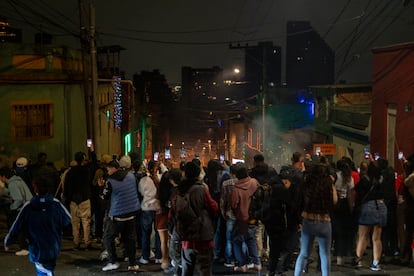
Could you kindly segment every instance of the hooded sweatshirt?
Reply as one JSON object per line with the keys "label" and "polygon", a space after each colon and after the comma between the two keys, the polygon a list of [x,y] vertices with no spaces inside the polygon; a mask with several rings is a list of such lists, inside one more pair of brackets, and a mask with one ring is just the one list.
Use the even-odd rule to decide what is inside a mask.
{"label": "hooded sweatshirt", "polygon": [[141,207],[143,211],[159,211],[160,209],[160,203],[157,194],[157,188],[154,182],[151,177],[147,175],[141,178],[139,184],[139,191],[141,194],[143,198],[142,200]]}
{"label": "hooded sweatshirt", "polygon": [[250,177],[246,177],[237,181],[232,191],[231,198],[231,207],[234,212],[235,216],[238,221],[248,222],[249,218],[249,208],[252,196],[259,186],[259,182],[255,179]]}

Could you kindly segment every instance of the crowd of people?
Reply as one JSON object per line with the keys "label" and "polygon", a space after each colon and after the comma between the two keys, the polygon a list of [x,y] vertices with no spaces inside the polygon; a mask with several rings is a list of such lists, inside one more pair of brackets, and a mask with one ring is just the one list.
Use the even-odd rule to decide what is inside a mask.
{"label": "crowd of people", "polygon": [[[116,156],[104,155],[98,161],[92,145],[87,153],[77,152],[69,167],[59,171],[47,159],[47,154],[40,152],[37,163],[29,164],[28,158],[20,157],[14,163],[13,168],[0,167],[0,181],[6,184],[7,192],[2,191],[1,206],[7,208],[9,233],[3,242],[7,250],[12,242],[19,245],[16,256],[29,255],[39,276],[53,272],[60,249],[61,233],[70,225],[74,250],[91,250],[93,240],[101,244],[99,259],[105,262],[102,271],[117,270],[120,266],[118,255],[121,251],[123,261],[128,262],[128,271],[138,271],[141,267],[155,261],[165,273],[177,275],[212,275],[213,262],[217,262],[236,272],[259,271],[267,270],[269,275],[284,275],[291,268],[295,276],[307,272],[310,261],[316,261],[322,275],[330,275],[331,263],[340,266],[348,264],[357,268],[367,264],[372,271],[381,271],[381,264],[389,261],[403,265],[413,265],[413,237],[414,227],[412,216],[414,209],[414,155],[403,160],[404,171],[398,175],[385,159],[368,158],[357,168],[350,158],[344,156],[333,165],[326,156],[310,156],[297,152],[293,153],[290,164],[281,167],[279,172],[267,164],[262,154],[255,155],[252,169],[242,163],[232,164],[212,158],[204,168],[197,158],[187,162],[182,161],[177,169],[161,157],[157,160],[138,160],[135,155]],[[259,219],[253,215],[251,202],[258,188],[264,185],[271,186],[270,207],[264,211],[268,213]],[[372,244],[372,257],[367,258],[365,252],[368,244]],[[317,239],[317,261],[311,258]],[[137,247],[142,255],[137,257]]]}

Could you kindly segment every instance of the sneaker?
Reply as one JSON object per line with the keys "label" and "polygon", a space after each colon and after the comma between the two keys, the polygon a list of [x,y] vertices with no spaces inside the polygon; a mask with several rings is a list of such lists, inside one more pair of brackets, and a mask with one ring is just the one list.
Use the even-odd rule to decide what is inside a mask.
{"label": "sneaker", "polygon": [[157,264],[161,264],[162,262],[162,260],[160,259],[155,259],[155,263]]}
{"label": "sneaker", "polygon": [[380,265],[378,264],[371,264],[369,267],[370,270],[375,271],[380,271],[381,269]]}
{"label": "sneaker", "polygon": [[254,268],[254,264],[253,263],[249,263],[248,265],[247,263],[247,268],[250,269]]}
{"label": "sneaker", "polygon": [[358,257],[354,257],[353,261],[352,262],[352,266],[359,268],[362,267],[362,259]]}
{"label": "sneaker", "polygon": [[138,271],[139,269],[139,265],[134,265],[132,266],[128,266],[128,271]]}
{"label": "sneaker", "polygon": [[235,266],[234,269],[235,272],[247,272],[248,268],[247,269],[247,265],[242,265],[244,266]]}
{"label": "sneaker", "polygon": [[146,260],[142,257],[139,259],[139,263],[144,264],[148,264],[149,262],[150,261]]}
{"label": "sneaker", "polygon": [[224,265],[225,267],[230,268],[235,266],[234,262],[225,262]]}
{"label": "sneaker", "polygon": [[129,262],[129,257],[124,257],[124,262]]}
{"label": "sneaker", "polygon": [[109,263],[103,267],[102,270],[102,271],[106,271],[115,270],[119,268],[120,266],[120,264],[118,263]]}
{"label": "sneaker", "polygon": [[14,254],[17,256],[27,256],[29,253],[29,251],[25,249],[23,249],[18,251]]}
{"label": "sneaker", "polygon": [[175,274],[177,269],[175,267],[171,266],[170,266],[167,268],[163,269],[163,272],[166,274]]}

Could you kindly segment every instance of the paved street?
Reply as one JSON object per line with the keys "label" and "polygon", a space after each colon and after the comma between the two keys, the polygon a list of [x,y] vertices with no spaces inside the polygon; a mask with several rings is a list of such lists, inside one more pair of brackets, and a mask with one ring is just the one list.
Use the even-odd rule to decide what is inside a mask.
{"label": "paved street", "polygon": [[[127,272],[127,263],[121,261],[121,266],[118,270],[110,272],[102,272],[101,270],[103,263],[98,259],[100,245],[94,243],[94,249],[87,251],[82,250],[78,251],[73,251],[71,242],[69,238],[65,238],[63,242],[63,248],[56,269],[56,275],[111,275],[115,274],[122,275],[131,275],[135,274],[146,275],[165,275],[156,264],[142,265],[139,273]],[[29,261],[27,256],[23,257],[15,256],[13,249],[17,249],[13,247],[11,252],[4,252],[3,247],[0,252],[0,275],[35,275],[33,266]],[[397,276],[404,275],[414,275],[414,269],[410,268],[392,265],[383,265],[384,271],[374,273],[366,267],[356,270],[349,266],[342,267],[332,266],[332,275],[393,275]],[[231,269],[227,269],[221,264],[214,264],[213,275],[242,275],[234,273]],[[320,275],[316,272],[315,263],[311,263],[308,275]],[[243,275],[257,275],[257,272],[252,271]],[[266,275],[266,269],[264,269],[261,275]],[[287,275],[293,275],[293,271],[289,271]],[[137,256],[141,256],[138,251]]]}
{"label": "paved street", "polygon": [[[99,260],[100,244],[94,243],[92,250],[85,251],[85,250],[74,251],[71,238],[66,236],[63,240],[62,250],[57,262],[57,266],[55,271],[56,276],[65,275],[124,275],[132,275],[136,274],[143,275],[166,275],[161,270],[159,264],[151,263],[147,265],[140,265],[140,272],[136,273],[127,271],[127,263],[120,260],[121,266],[118,270],[107,272],[101,270],[104,263]],[[0,247],[0,275],[13,275],[18,276],[35,275],[34,266],[30,262],[28,256],[15,256],[16,246],[12,245],[9,252],[5,252],[3,246]],[[414,275],[414,268],[410,268],[388,264],[383,265],[383,271],[379,272],[373,272],[368,269],[368,261],[365,267],[356,270],[348,264],[343,267],[338,267],[332,264],[332,275],[336,276],[349,275],[357,275],[361,276],[370,275],[381,275],[410,276]],[[233,272],[232,269],[225,268],[222,263],[215,263],[213,269],[213,275],[259,275],[254,271],[250,271],[249,273],[239,274]],[[3,214],[0,215],[0,236],[2,243],[6,232],[6,227],[5,218]],[[311,263],[308,275],[320,275],[316,270],[316,262]],[[266,263],[261,275],[267,275]],[[287,271],[288,276],[293,275],[293,271]],[[122,256],[121,251],[117,256]],[[136,256],[140,256],[139,250]]]}

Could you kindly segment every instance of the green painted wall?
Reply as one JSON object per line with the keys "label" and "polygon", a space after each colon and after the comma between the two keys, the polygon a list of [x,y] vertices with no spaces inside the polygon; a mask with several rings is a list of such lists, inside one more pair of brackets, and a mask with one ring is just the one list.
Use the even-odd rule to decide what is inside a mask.
{"label": "green painted wall", "polygon": [[[86,127],[84,101],[81,84],[22,84],[0,84],[0,91],[0,154],[2,163],[9,163],[20,155],[24,155],[35,161],[38,152],[46,152],[48,155],[48,160],[54,162],[58,168],[67,164],[72,159],[74,152],[81,150],[86,151],[85,141],[86,139]],[[53,137],[45,140],[16,142],[11,140],[10,129],[10,120],[11,116],[10,105],[12,101],[40,101],[51,101],[53,104]]]}

